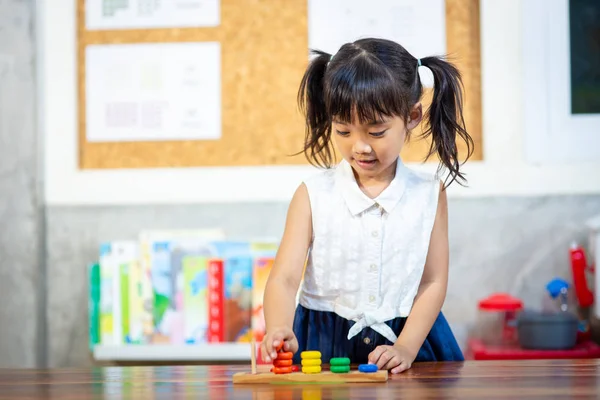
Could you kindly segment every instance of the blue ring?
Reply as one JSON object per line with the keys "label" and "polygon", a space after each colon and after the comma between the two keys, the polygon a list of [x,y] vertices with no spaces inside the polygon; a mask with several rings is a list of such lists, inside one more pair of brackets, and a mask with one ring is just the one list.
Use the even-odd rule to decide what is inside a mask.
{"label": "blue ring", "polygon": [[358,367],[359,372],[368,373],[376,372],[378,369],[376,364],[360,364]]}

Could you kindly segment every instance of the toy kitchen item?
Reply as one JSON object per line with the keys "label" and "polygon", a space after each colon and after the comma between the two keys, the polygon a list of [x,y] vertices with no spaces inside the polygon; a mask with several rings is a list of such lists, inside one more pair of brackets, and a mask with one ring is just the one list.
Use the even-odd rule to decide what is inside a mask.
{"label": "toy kitchen item", "polygon": [[523,304],[521,300],[506,293],[495,293],[479,302],[479,313],[477,327],[477,335],[479,340],[486,346],[508,345],[513,345],[518,342],[516,326],[516,318],[519,312],[523,310]]}
{"label": "toy kitchen item", "polygon": [[586,275],[591,269],[587,264],[585,253],[582,247],[573,242],[570,249],[570,256],[573,279],[573,283],[577,299],[578,304],[580,308],[588,308],[594,304],[594,294],[589,288]]}
{"label": "toy kitchen item", "polygon": [[[589,232],[588,246],[590,259],[590,264],[588,268],[589,272],[595,273],[595,268],[600,265],[600,215],[598,215],[586,222],[586,225]],[[600,274],[595,274],[594,284],[596,291],[600,290]],[[600,318],[600,302],[596,302],[594,313],[596,318]]]}
{"label": "toy kitchen item", "polygon": [[[576,311],[580,320],[579,327],[578,340],[583,341],[591,339],[590,321],[593,316],[593,312],[595,297],[593,292],[588,285],[588,274],[592,274],[594,269],[593,265],[588,265],[583,247],[573,243],[569,250],[571,266],[571,270],[575,295],[573,300],[576,304]],[[595,244],[591,241],[590,246],[591,252],[594,253]],[[594,239],[600,242],[600,234]]]}
{"label": "toy kitchen item", "polygon": [[569,311],[576,312],[577,306],[571,292],[571,288],[568,282],[560,278],[556,278],[547,283],[546,288],[548,296],[544,298],[542,309],[542,311],[547,313],[560,311],[564,312]]}
{"label": "toy kitchen item", "polygon": [[579,321],[574,313],[567,311],[541,312],[530,310],[524,310],[517,316],[517,329],[519,345],[524,349],[545,350],[566,350],[574,348],[577,341],[577,337]]}

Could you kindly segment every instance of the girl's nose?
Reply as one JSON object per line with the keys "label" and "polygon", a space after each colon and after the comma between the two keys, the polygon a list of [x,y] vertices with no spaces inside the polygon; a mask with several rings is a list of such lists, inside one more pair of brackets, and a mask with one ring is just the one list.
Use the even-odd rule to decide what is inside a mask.
{"label": "girl's nose", "polygon": [[371,153],[372,149],[369,144],[361,140],[357,140],[354,144],[353,149],[354,152],[358,154],[367,154]]}

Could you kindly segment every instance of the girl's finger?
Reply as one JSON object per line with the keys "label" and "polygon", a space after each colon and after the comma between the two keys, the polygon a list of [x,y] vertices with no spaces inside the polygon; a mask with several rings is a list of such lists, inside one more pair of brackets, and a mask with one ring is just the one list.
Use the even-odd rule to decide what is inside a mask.
{"label": "girl's finger", "polygon": [[377,368],[381,370],[385,368],[392,359],[394,356],[394,354],[386,349],[384,349],[384,350],[381,354],[377,362]]}
{"label": "girl's finger", "polygon": [[368,358],[368,362],[372,364],[378,364],[379,360],[381,356],[385,351],[386,349],[382,346],[378,346],[369,354]]}
{"label": "girl's finger", "polygon": [[398,356],[394,355],[385,365],[382,369],[389,370],[395,368],[396,368],[402,364],[402,361]]}
{"label": "girl's finger", "polygon": [[409,364],[405,362],[401,362],[400,364],[391,370],[391,373],[394,374],[398,374],[407,370],[411,367],[410,366]]}
{"label": "girl's finger", "polygon": [[268,362],[272,361],[270,359],[269,352],[267,349],[266,343],[263,341],[261,344],[261,354],[263,361],[268,363]]}

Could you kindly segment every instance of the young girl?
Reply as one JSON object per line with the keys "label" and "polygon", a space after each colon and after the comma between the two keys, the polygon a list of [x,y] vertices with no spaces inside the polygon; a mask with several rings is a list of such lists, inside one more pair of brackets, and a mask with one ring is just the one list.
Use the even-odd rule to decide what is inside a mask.
{"label": "young girl", "polygon": [[[333,357],[348,357],[354,363],[371,363],[395,373],[406,370],[416,361],[463,360],[463,355],[441,311],[447,288],[449,262],[446,187],[437,178],[410,171],[398,157],[411,132],[423,119],[419,66],[430,68],[435,80],[432,103],[426,115],[432,142],[429,155],[437,153],[441,167],[447,168],[449,182],[465,180],[459,169],[456,136],[466,140],[469,157],[472,150],[472,140],[464,128],[460,74],[454,66],[438,57],[415,58],[397,43],[378,39],[365,39],[343,45],[334,56],[317,50],[302,80],[298,97],[306,116],[307,131],[304,151],[311,163],[328,168],[299,185],[290,205],[284,233],[264,295],[266,334],[261,346],[264,362],[272,362],[279,347],[294,353],[294,362],[298,364],[301,351],[319,350],[323,364]],[[332,137],[342,161],[332,168]],[[296,308],[296,296],[301,281],[299,303]]]}

